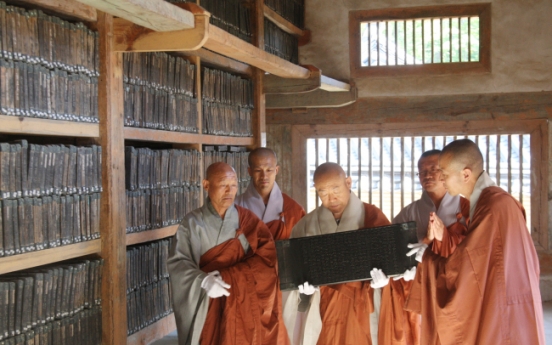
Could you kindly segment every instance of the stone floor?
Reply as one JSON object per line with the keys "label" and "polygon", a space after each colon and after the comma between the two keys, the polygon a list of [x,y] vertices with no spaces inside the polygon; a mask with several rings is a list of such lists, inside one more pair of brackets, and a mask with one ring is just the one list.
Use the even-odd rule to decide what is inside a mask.
{"label": "stone floor", "polygon": [[[545,329],[546,345],[552,345],[552,301],[543,303],[544,317],[544,325]],[[164,338],[156,341],[149,345],[178,345],[177,336],[176,331],[171,333]]]}

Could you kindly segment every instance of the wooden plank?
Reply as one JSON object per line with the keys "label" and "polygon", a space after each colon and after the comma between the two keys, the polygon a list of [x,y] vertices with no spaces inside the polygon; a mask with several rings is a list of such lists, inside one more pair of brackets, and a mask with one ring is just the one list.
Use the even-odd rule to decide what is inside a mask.
{"label": "wooden plank", "polygon": [[315,108],[342,107],[355,102],[357,98],[357,92],[356,88],[352,88],[349,92],[330,92],[322,90],[317,90],[310,92],[294,94],[266,94],[266,108],[269,109],[296,108]]}
{"label": "wooden plank", "polygon": [[146,345],[150,344],[154,340],[162,338],[176,329],[176,324],[175,320],[174,313],[173,313],[165,317],[164,318],[149,326],[131,335],[127,339],[126,344],[131,345]]}
{"label": "wooden plank", "polygon": [[351,87],[352,86],[348,83],[344,82],[322,75],[321,78],[321,84],[320,89],[325,91],[334,92],[343,92],[350,91]]}
{"label": "wooden plank", "polygon": [[263,80],[263,92],[267,94],[275,94],[298,93],[313,91],[321,87],[321,76],[322,78],[321,70],[311,65],[306,65],[302,67],[306,67],[310,72],[309,77],[305,79],[283,78],[272,74],[264,75]]}
{"label": "wooden plank", "polygon": [[75,258],[91,254],[99,254],[101,250],[101,240],[97,240],[87,241],[69,245],[37,251],[30,252],[22,254],[4,257],[0,258],[0,274],[2,274],[40,266]]}
{"label": "wooden plank", "polygon": [[316,108],[308,110],[308,116],[298,116],[289,110],[273,110],[267,111],[267,124],[321,124],[325,123],[340,124],[356,124],[390,122],[410,122],[414,123],[428,121],[486,120],[493,119],[501,120],[518,119],[547,119],[552,116],[552,92],[517,93],[500,93],[461,95],[427,96],[397,97],[366,97],[360,98],[354,103],[344,108],[339,109],[331,108]]}
{"label": "wooden plank", "polygon": [[251,137],[234,137],[210,135],[187,133],[140,128],[130,127],[124,127],[124,138],[128,140],[148,141],[169,143],[182,144],[190,143],[218,145],[224,144],[228,145],[247,146],[252,145],[255,140]]}
{"label": "wooden plank", "polygon": [[253,76],[253,68],[250,66],[241,62],[216,53],[206,49],[202,48],[191,52],[179,52],[175,54],[177,55],[189,57],[194,56],[201,58],[202,65],[204,64],[219,69],[236,74],[239,74],[247,76]]}
{"label": "wooden plank", "polygon": [[295,78],[304,79],[310,77],[310,71],[303,67],[294,64],[276,56],[268,53],[232,35],[217,27],[209,25],[209,35],[204,47],[218,53],[243,62],[267,72],[281,77],[290,78]]}
{"label": "wooden plank", "polygon": [[100,41],[100,68],[98,106],[100,117],[100,137],[102,149],[102,160],[103,166],[102,173],[103,189],[101,203],[101,227],[102,257],[105,259],[102,280],[102,344],[126,344],[127,336],[126,284],[126,235],[125,231],[126,221],[125,174],[124,140],[123,133],[124,122],[123,109],[123,62],[122,53],[114,52],[113,20],[112,16],[99,11],[98,18]]}
{"label": "wooden plank", "polygon": [[[115,50],[121,52],[142,52],[171,51],[194,51],[200,49],[206,41],[208,36],[209,20],[209,13],[205,14],[199,14],[195,15],[195,27],[183,30],[178,30],[167,32],[155,31],[148,29],[124,19],[116,19],[114,35],[116,36],[116,41]],[[176,7],[179,10],[183,10]]]}
{"label": "wooden plank", "polygon": [[0,115],[0,132],[4,133],[17,134],[47,135],[58,136],[83,137],[88,137],[95,138],[99,137],[99,125],[91,123],[81,123],[77,122],[43,119],[24,117],[19,117]]}
{"label": "wooden plank", "polygon": [[304,36],[304,31],[293,24],[284,18],[279,14],[264,4],[263,8],[264,12],[264,16],[284,31],[290,34],[300,37]]}
{"label": "wooden plank", "polygon": [[65,17],[66,16],[71,18],[89,22],[95,22],[97,19],[97,12],[95,8],[82,3],[80,3],[74,0],[18,0],[13,2],[15,4],[19,3],[37,6],[43,9],[52,11]]}
{"label": "wooden plank", "polygon": [[194,28],[194,15],[189,11],[180,8],[163,0],[76,0],[80,2],[117,17],[119,17],[146,28],[157,31],[174,31]]}
{"label": "wooden plank", "polygon": [[134,233],[126,234],[126,245],[128,246],[142,243],[161,239],[172,236],[176,233],[179,225],[175,225],[171,226],[158,229],[151,230]]}

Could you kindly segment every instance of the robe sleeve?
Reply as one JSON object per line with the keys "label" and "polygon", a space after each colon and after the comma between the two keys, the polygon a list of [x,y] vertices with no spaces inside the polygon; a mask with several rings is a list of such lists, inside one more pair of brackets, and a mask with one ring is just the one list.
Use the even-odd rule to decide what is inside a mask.
{"label": "robe sleeve", "polygon": [[455,251],[457,247],[467,235],[467,226],[466,224],[469,217],[469,201],[464,198],[460,198],[461,212],[456,215],[457,221],[449,225],[445,230],[441,241],[433,240],[431,247],[432,252],[446,258],[450,256]]}
{"label": "robe sleeve", "polygon": [[193,252],[193,246],[200,246],[199,241],[194,241],[190,229],[181,223],[175,235],[176,239],[173,243],[167,264],[170,276],[171,285],[173,300],[173,308],[178,329],[179,345],[194,344],[199,344],[199,339],[207,313],[208,305],[209,300],[205,292],[201,287],[201,283],[207,274],[199,269],[199,264],[194,257]]}

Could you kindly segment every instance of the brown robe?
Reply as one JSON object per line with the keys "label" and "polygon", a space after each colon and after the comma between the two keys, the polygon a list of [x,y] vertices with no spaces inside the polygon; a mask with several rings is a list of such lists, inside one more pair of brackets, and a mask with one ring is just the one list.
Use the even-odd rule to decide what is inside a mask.
{"label": "brown robe", "polygon": [[[281,314],[281,294],[277,274],[277,260],[275,246],[273,239],[264,223],[257,218],[251,211],[236,205],[238,211],[240,228],[236,232],[236,238],[225,242],[209,250],[201,256],[200,269],[207,273],[215,270],[219,271],[223,280],[231,285],[230,296],[210,299],[207,315],[202,331],[200,344],[205,345],[235,345],[250,344],[259,345],[280,344],[285,345],[289,342]],[[244,253],[243,247],[237,237],[244,234],[250,246],[248,252]]]}
{"label": "brown robe", "polygon": [[422,313],[422,343],[431,345],[466,344],[519,344],[544,345],[543,317],[539,285],[539,263],[531,237],[526,226],[524,209],[513,197],[498,187],[492,186],[483,189],[476,203],[468,228],[468,234],[447,259],[426,249],[406,306],[410,310]]}
{"label": "brown robe", "polygon": [[[389,284],[382,289],[380,316],[380,320],[378,330],[378,345],[420,345],[421,333],[421,318],[419,313],[405,310],[404,307],[410,293],[414,280],[405,282],[402,278],[396,281],[390,279]],[[449,225],[444,232],[442,241],[434,240],[431,245],[431,250],[436,254],[447,257],[453,252],[466,235],[467,231],[466,225],[461,222],[462,218],[469,219],[469,201],[464,198],[460,198],[461,212],[456,215],[457,221]]]}
{"label": "brown robe", "polygon": [[273,236],[274,240],[282,240],[289,239],[293,228],[297,223],[306,213],[302,206],[290,197],[284,193],[282,193],[283,201],[283,209],[280,214],[280,218],[274,220],[267,223],[266,224],[270,231]]}
{"label": "brown robe", "polygon": [[[362,282],[354,282],[320,287],[321,298],[320,303],[320,313],[322,321],[322,328],[316,345],[372,345],[370,330],[370,315],[374,310],[372,296],[373,292],[371,289],[369,280]],[[389,225],[389,221],[380,209],[370,204],[364,203],[365,215],[364,226],[365,228]]]}

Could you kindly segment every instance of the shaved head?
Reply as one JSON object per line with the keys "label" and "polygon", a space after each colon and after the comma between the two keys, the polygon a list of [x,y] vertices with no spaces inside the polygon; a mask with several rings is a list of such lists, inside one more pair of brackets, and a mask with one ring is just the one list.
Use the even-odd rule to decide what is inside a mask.
{"label": "shaved head", "polygon": [[335,219],[340,219],[349,201],[351,184],[351,178],[347,177],[342,167],[339,164],[327,162],[318,166],[314,173],[313,178],[315,189],[322,203],[322,206],[331,211]]}
{"label": "shaved head", "polygon": [[222,162],[216,162],[212,164],[207,168],[205,179],[210,180],[216,175],[221,174],[232,173],[236,176],[236,173],[233,167],[226,163]]}
{"label": "shaved head", "polygon": [[448,156],[455,168],[461,169],[468,168],[478,177],[483,170],[483,157],[479,148],[474,142],[468,139],[460,139],[452,142],[445,146],[442,151],[442,156]]}
{"label": "shaved head", "polygon": [[483,171],[483,157],[477,145],[472,141],[468,139],[462,139],[451,142],[444,147],[439,158],[439,166],[441,170],[441,177],[449,194],[454,196],[459,194],[469,199],[472,192],[479,177]]}
{"label": "shaved head", "polygon": [[248,163],[249,167],[253,167],[255,164],[255,160],[258,158],[274,158],[274,159],[277,164],[277,158],[276,154],[272,149],[263,147],[259,147],[251,151],[250,152],[248,156]]}
{"label": "shaved head", "polygon": [[342,178],[346,178],[346,175],[343,169],[339,164],[330,162],[329,162],[321,164],[317,167],[313,175],[313,180],[316,185],[317,180],[318,180],[323,177],[336,176]]}

